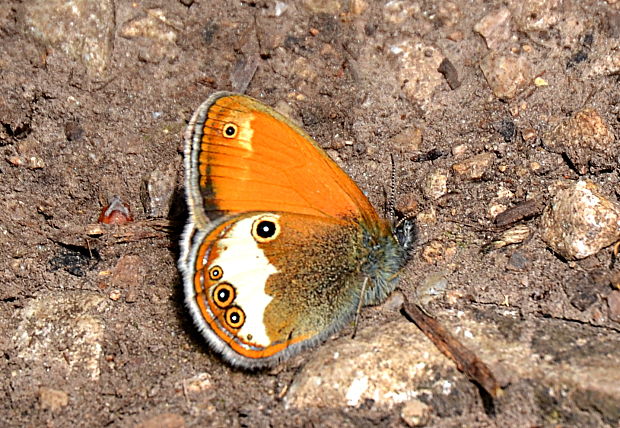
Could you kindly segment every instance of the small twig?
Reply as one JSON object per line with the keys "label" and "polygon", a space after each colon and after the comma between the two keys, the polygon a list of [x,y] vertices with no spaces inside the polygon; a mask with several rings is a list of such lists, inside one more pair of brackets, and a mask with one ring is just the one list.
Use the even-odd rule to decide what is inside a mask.
{"label": "small twig", "polygon": [[476,383],[488,393],[492,398],[498,398],[503,392],[500,385],[486,364],[477,357],[476,354],[463,345],[460,341],[448,332],[440,323],[430,316],[425,313],[417,304],[410,304],[406,298],[401,310],[407,318],[418,326],[423,333],[432,341],[439,350],[456,364],[458,370],[462,372],[471,380]]}

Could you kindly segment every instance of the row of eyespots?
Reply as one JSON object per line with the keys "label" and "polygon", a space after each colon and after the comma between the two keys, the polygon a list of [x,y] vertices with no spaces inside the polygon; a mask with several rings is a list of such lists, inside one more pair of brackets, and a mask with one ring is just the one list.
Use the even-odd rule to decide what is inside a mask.
{"label": "row of eyespots", "polygon": [[[242,309],[237,306],[232,305],[236,296],[236,290],[232,285],[226,282],[222,282],[214,288],[212,297],[215,304],[221,309],[225,310],[225,314],[224,318],[226,323],[233,329],[238,329],[242,327],[245,321],[245,315]],[[218,266],[214,266],[209,269],[209,278],[212,280],[219,280],[223,275],[223,270]]]}

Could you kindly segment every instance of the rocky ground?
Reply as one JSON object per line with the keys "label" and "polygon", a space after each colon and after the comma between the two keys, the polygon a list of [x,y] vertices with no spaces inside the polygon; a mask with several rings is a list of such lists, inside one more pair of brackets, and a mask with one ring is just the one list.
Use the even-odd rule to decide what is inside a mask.
{"label": "rocky ground", "polygon": [[[619,240],[620,4],[617,0],[436,1],[302,0],[297,2],[247,1],[4,0],[0,5],[0,331],[0,418],[3,426],[375,426],[617,426],[620,418],[620,274],[614,244]],[[357,183],[382,213],[394,155],[398,182],[397,205],[401,212],[417,215],[420,234],[416,254],[403,272],[401,287],[383,306],[364,309],[357,338],[351,339],[351,326],[322,345],[270,371],[248,373],[228,367],[201,340],[184,309],[177,265],[179,235],[187,214],[183,199],[182,133],[193,110],[215,89],[247,92],[300,122]],[[404,296],[417,300],[487,364],[503,385],[504,395],[490,401],[398,311]],[[133,222],[112,226],[98,223],[101,211],[115,195],[130,209]]]}

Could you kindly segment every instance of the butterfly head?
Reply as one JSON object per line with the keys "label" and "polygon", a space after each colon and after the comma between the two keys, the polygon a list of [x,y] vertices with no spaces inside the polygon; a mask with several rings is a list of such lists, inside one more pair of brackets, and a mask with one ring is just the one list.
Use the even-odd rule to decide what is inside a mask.
{"label": "butterfly head", "polygon": [[403,265],[410,259],[417,240],[417,227],[415,221],[412,217],[404,217],[396,223],[393,229],[394,236],[405,254],[404,253]]}

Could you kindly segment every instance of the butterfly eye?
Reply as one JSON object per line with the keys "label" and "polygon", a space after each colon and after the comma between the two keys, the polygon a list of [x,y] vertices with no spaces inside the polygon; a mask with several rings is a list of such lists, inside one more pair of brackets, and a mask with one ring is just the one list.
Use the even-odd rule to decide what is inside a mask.
{"label": "butterfly eye", "polygon": [[223,309],[229,306],[234,300],[236,296],[235,289],[231,284],[225,283],[221,283],[214,289],[213,294],[213,299],[215,303],[218,307]]}
{"label": "butterfly eye", "polygon": [[218,266],[214,266],[209,269],[209,278],[214,281],[218,280],[222,277],[223,273],[222,269]]}
{"label": "butterfly eye", "polygon": [[278,222],[278,218],[273,216],[264,216],[254,221],[252,228],[252,234],[255,240],[260,243],[264,243],[269,242],[273,240],[279,235],[280,231],[280,227]]}
{"label": "butterfly eye", "polygon": [[232,123],[226,123],[223,128],[223,136],[226,138],[233,138],[237,135],[238,131],[238,126]]}
{"label": "butterfly eye", "polygon": [[245,315],[243,311],[238,306],[233,306],[227,310],[225,315],[227,324],[232,328],[237,329],[242,327],[245,321]]}

